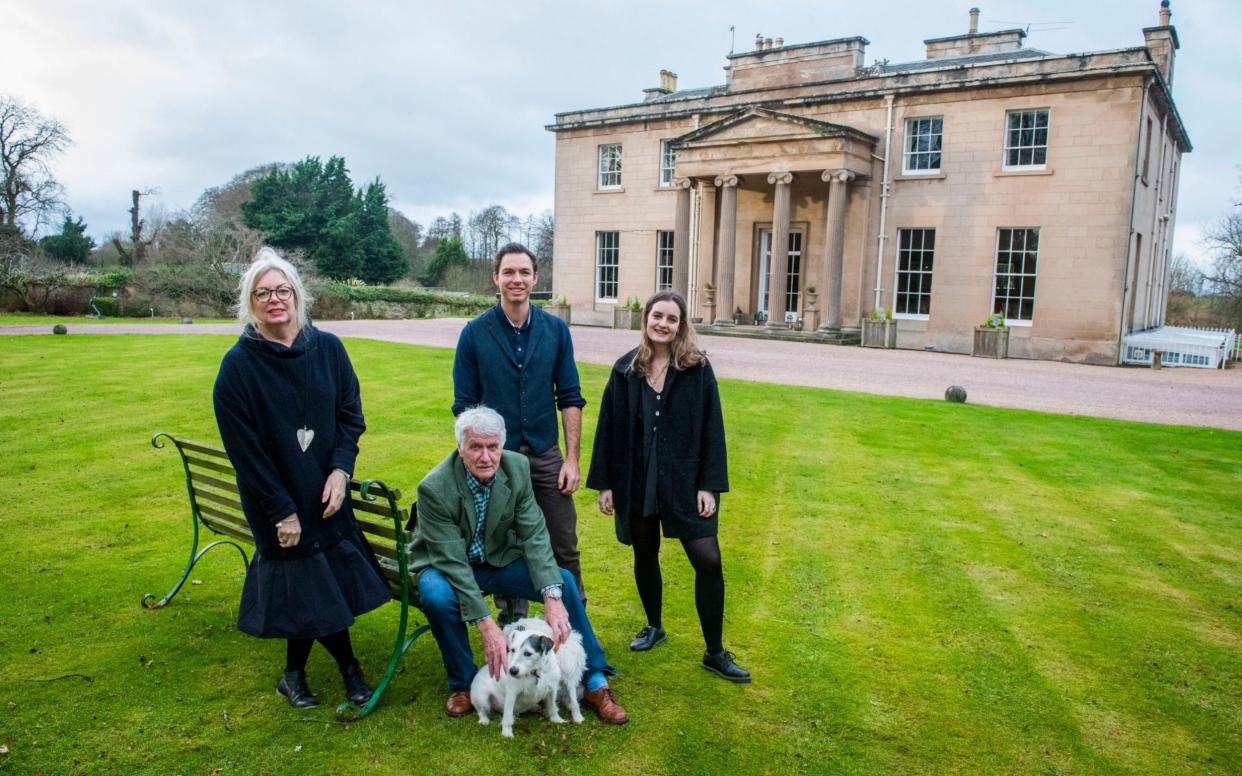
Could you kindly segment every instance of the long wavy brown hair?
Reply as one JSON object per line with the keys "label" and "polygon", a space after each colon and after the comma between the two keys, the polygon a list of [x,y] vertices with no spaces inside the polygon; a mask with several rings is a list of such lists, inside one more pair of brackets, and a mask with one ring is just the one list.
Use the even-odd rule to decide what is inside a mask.
{"label": "long wavy brown hair", "polygon": [[699,349],[695,332],[687,318],[687,306],[683,296],[671,290],[657,291],[648,299],[643,308],[640,342],[638,350],[629,368],[644,376],[648,375],[655,354],[653,345],[647,332],[647,322],[651,311],[656,302],[671,301],[677,305],[680,317],[678,330],[670,346],[670,365],[679,372],[705,361],[706,353]]}

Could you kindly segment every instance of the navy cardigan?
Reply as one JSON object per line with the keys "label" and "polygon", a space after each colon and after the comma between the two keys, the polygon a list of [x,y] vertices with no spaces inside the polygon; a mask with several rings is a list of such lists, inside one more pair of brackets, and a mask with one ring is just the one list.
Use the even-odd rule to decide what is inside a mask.
{"label": "navy cardigan", "polygon": [[[355,525],[350,500],[347,496],[340,510],[329,519],[321,519],[325,506],[320,499],[328,475],[337,467],[352,475],[358,451],[358,440],[365,430],[358,381],[341,341],[335,336],[307,324],[290,347],[262,338],[249,326],[223,358],[213,391],[213,402],[221,438],[235,470],[242,506],[259,551],[264,557],[279,559],[312,556],[344,538]],[[296,512],[303,532],[297,547],[280,548],[274,524]],[[305,453],[299,446],[297,431],[305,425],[315,433]]]}
{"label": "navy cardigan", "polygon": [[519,365],[507,331],[503,327],[510,326],[498,304],[469,322],[460,334],[453,367],[454,392],[453,415],[483,403],[498,412],[505,419],[507,435],[505,448],[516,451],[524,441],[536,455],[556,445],[558,440],[557,411],[570,407],[584,407],[569,328],[563,321],[533,305],[530,309],[530,338],[523,364]]}

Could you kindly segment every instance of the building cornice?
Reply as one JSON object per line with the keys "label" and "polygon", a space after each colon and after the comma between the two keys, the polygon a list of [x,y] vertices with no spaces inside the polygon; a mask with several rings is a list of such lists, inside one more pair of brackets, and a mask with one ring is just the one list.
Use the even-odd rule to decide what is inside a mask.
{"label": "building cornice", "polygon": [[[705,96],[701,92],[678,100],[675,94],[656,103],[640,103],[556,113],[557,122],[544,127],[554,133],[663,120],[677,120],[695,116],[717,116],[737,113],[748,108],[786,109],[877,98],[892,94],[903,96],[976,89],[1069,82],[1129,75],[1153,78],[1160,86],[1160,101],[1173,119],[1173,128],[1186,152],[1193,149],[1168,87],[1145,46],[1132,48],[1037,58],[1017,58],[972,65],[953,63],[911,71],[883,72],[869,68],[859,77],[732,91],[717,87]],[[1015,74],[1010,72],[1016,67],[1029,71]],[[946,73],[958,74],[956,78],[944,79]]]}

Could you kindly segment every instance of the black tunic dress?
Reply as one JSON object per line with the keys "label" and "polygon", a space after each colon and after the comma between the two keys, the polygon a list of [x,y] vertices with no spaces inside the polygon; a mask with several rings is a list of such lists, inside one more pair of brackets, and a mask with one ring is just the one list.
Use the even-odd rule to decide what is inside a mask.
{"label": "black tunic dress", "polygon": [[[359,438],[365,430],[357,379],[342,344],[335,336],[306,325],[290,348],[262,338],[249,326],[223,359],[212,394],[220,435],[236,471],[241,503],[258,548],[246,574],[238,617],[238,630],[260,637],[311,638],[329,635],[350,627],[356,616],[376,608],[391,598],[388,586],[354,519],[348,496],[336,514],[323,520],[322,490],[333,468],[353,473]],[[297,514],[303,531],[297,546],[282,549],[277,541],[275,524],[292,514]],[[298,437],[299,428],[314,432],[304,451]]]}

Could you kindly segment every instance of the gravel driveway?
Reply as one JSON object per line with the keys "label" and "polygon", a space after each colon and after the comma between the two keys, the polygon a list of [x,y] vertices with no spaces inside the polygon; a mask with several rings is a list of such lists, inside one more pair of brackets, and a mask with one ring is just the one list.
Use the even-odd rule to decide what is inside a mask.
{"label": "gravel driveway", "polygon": [[[949,384],[963,385],[972,403],[1131,420],[1242,430],[1242,370],[1120,368],[1013,359],[995,361],[960,355],[706,336],[700,338],[718,374],[724,377],[919,398],[941,398]],[[466,319],[436,319],[408,321],[329,321],[316,324],[341,336],[367,338],[410,344],[453,347]],[[608,365],[637,343],[637,332],[578,326],[572,328],[577,361]],[[239,327],[231,324],[69,324],[70,332],[106,334],[236,334]],[[50,334],[49,325],[0,326],[0,334]]]}

